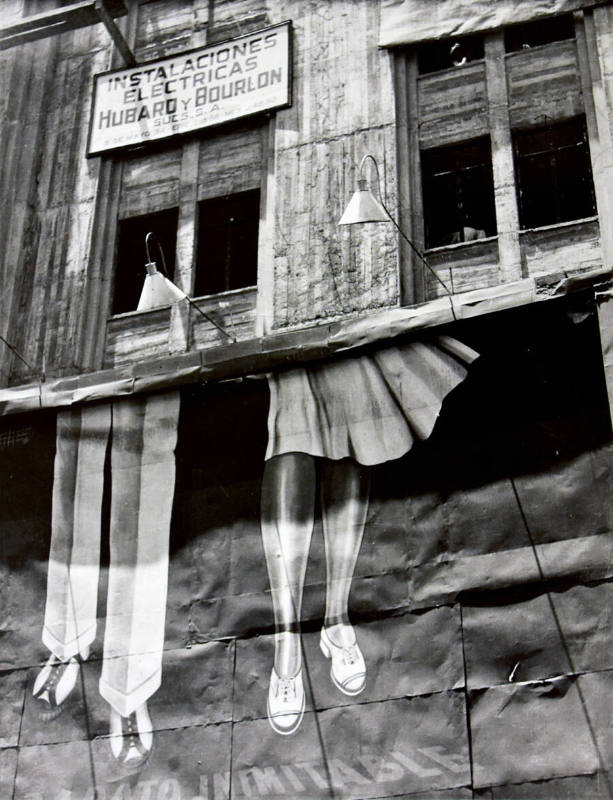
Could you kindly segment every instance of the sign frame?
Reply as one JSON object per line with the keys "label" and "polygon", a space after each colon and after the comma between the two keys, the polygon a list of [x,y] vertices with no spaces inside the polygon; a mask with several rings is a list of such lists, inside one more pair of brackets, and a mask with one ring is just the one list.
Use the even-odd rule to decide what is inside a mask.
{"label": "sign frame", "polygon": [[[292,106],[293,98],[293,27],[291,19],[208,45],[138,63],[135,67],[125,67],[104,71],[93,76],[87,143],[86,157],[91,158],[116,153],[122,151],[135,150],[196,135],[209,128],[215,129],[227,124],[269,114]],[[222,119],[216,119],[212,121],[202,120],[197,124],[177,131],[175,125],[170,132],[154,136],[148,135],[136,140],[105,146],[94,142],[94,126],[96,114],[100,109],[97,104],[99,96],[99,88],[111,75],[120,80],[122,75],[127,76],[134,73],[161,67],[177,60],[187,59],[197,53],[200,57],[217,52],[227,46],[267,34],[280,29],[285,29],[287,37],[287,63],[287,80],[280,85],[285,89],[283,98],[271,105],[237,114],[230,114]]]}

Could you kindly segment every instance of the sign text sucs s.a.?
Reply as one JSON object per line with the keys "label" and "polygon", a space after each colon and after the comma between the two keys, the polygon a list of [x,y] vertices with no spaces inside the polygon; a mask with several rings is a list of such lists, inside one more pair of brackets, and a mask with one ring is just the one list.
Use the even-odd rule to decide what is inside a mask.
{"label": "sign text sucs s.a.", "polygon": [[285,22],[229,41],[129,68],[95,75],[89,138],[88,155],[96,155],[103,152],[136,145],[194,131],[236,119],[289,106],[291,102],[291,22]]}

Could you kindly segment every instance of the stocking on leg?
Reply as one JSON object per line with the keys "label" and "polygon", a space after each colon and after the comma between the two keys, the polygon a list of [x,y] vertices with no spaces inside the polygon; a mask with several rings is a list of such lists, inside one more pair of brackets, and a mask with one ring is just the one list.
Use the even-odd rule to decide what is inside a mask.
{"label": "stocking on leg", "polygon": [[262,510],[261,529],[272,595],[276,629],[275,668],[279,675],[288,676],[296,674],[301,664],[299,636],[299,624],[305,575],[313,527],[315,484],[315,465],[313,457],[299,453],[290,453],[277,456],[266,463],[262,489]]}
{"label": "stocking on leg", "polygon": [[300,723],[304,709],[304,694],[301,672],[301,652],[299,626],[306,568],[312,535],[316,476],[314,458],[300,452],[278,455],[266,463],[262,488],[262,507],[261,530],[271,589],[276,629],[274,667],[271,678],[268,702],[269,719],[274,730],[282,734],[294,733]]}
{"label": "stocking on leg", "polygon": [[321,638],[321,649],[327,657],[332,659],[331,676],[337,687],[347,694],[358,694],[365,686],[365,667],[348,614],[349,595],[355,567],[363,536],[367,513],[370,484],[370,471],[348,458],[339,462],[325,461],[322,470],[322,508],[327,574],[325,624]]}

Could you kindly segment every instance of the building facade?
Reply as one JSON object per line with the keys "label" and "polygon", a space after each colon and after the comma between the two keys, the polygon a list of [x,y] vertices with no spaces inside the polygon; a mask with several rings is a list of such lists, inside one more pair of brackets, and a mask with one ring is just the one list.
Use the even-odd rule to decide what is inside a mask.
{"label": "building facade", "polygon": [[[6,0],[0,15],[1,130],[0,477],[2,488],[2,690],[7,702],[0,717],[0,794],[30,800],[216,800],[220,798],[611,798],[611,468],[613,189],[613,9],[607,1],[555,0],[549,3],[400,0],[104,0],[81,2]],[[338,223],[358,187],[381,215]]]}

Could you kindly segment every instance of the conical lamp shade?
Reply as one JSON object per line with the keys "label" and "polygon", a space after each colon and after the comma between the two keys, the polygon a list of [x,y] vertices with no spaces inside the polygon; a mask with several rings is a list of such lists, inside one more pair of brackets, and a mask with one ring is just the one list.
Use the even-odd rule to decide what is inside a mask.
{"label": "conical lamp shade", "polygon": [[343,225],[370,222],[388,222],[389,218],[379,202],[370,191],[365,188],[365,181],[358,181],[359,189],[355,192],[345,210],[338,224]]}
{"label": "conical lamp shade", "polygon": [[147,273],[139,302],[137,307],[137,311],[142,311],[172,304],[179,300],[185,299],[186,294],[177,287],[169,280],[157,270],[155,262],[151,262],[146,265]]}

